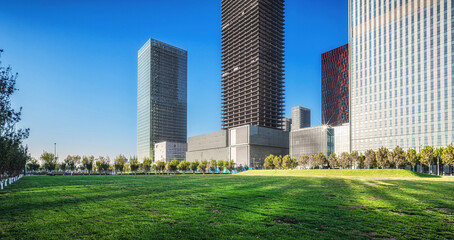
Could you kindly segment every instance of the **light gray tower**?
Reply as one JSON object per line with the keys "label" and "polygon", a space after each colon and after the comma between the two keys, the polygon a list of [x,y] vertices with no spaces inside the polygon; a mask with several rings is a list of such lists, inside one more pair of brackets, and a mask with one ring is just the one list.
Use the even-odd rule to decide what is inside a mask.
{"label": "light gray tower", "polygon": [[138,140],[137,144],[138,158],[141,162],[146,157],[154,159],[154,151],[155,143],[165,142],[163,141],[185,143],[187,139],[187,51],[178,48],[150,38],[138,52],[138,99],[137,134]]}
{"label": "light gray tower", "polygon": [[292,130],[297,130],[303,128],[307,128],[311,126],[311,110],[307,108],[299,106],[292,108]]}
{"label": "light gray tower", "polygon": [[453,0],[430,1],[426,0],[401,1],[369,0],[349,0],[349,22],[350,94],[350,115],[352,150],[361,152],[382,147],[390,149],[399,146],[405,149],[414,148],[418,151],[425,146],[443,147],[453,142],[454,118],[454,94],[452,69],[454,32],[452,23],[453,9]]}

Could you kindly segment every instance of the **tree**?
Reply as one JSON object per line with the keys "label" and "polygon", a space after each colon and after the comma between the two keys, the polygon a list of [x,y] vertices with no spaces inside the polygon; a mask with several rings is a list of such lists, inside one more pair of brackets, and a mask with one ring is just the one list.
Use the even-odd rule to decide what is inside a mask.
{"label": "tree", "polygon": [[90,175],[93,169],[93,165],[95,160],[95,157],[93,156],[89,156],[88,159],[88,161],[85,166],[86,168],[89,172]]}
{"label": "tree", "polygon": [[380,147],[376,153],[376,156],[377,166],[383,168],[381,169],[388,168],[390,164],[388,160],[388,149],[381,147],[381,149]]}
{"label": "tree", "polygon": [[364,163],[369,169],[373,168],[377,166],[376,155],[376,154],[373,150],[369,149],[364,154],[365,158],[365,162]]}
{"label": "tree", "polygon": [[417,153],[414,149],[408,149],[405,155],[406,161],[412,166],[412,170],[415,171],[415,167],[418,163],[419,165],[419,159]]}
{"label": "tree", "polygon": [[[3,67],[0,61],[0,179],[2,179],[4,175],[11,176],[16,176],[24,170],[27,162],[30,158],[28,154],[28,149],[22,145],[22,141],[29,137],[29,129],[19,129],[15,126],[21,119],[21,114],[22,108],[19,108],[19,111],[14,110],[11,105],[11,95],[18,89],[15,87],[18,74],[17,73],[13,74],[11,67]],[[0,48],[0,54],[4,51]]]}
{"label": "tree", "polygon": [[182,161],[178,164],[177,169],[181,172],[183,172],[183,174],[188,170],[189,164],[189,163],[185,161]]}
{"label": "tree", "polygon": [[206,171],[208,166],[208,162],[205,160],[203,160],[203,162],[202,160],[198,166],[198,168],[204,175]]}
{"label": "tree", "polygon": [[155,161],[156,168],[155,170],[159,172],[161,172],[165,169],[166,165],[167,164],[163,161],[157,161],[156,163]]}
{"label": "tree", "polygon": [[343,169],[346,169],[351,167],[351,163],[350,154],[346,152],[343,152],[338,160],[338,162],[339,166]]}
{"label": "tree", "polygon": [[41,156],[40,158],[43,162],[44,163],[44,167],[47,171],[51,171],[55,170],[55,169],[57,165],[57,159],[54,154],[46,152],[44,152]]}
{"label": "tree", "polygon": [[[449,167],[452,168],[453,165],[454,167],[454,145],[452,144],[449,145],[443,149],[442,157],[442,163],[445,165],[451,166]],[[450,173],[452,177],[453,173],[452,170],[450,168]]]}
{"label": "tree", "polygon": [[423,165],[429,166],[429,174],[431,174],[431,164],[433,163],[434,155],[434,151],[433,147],[429,146],[427,146],[423,148],[420,153],[421,158],[420,161],[423,166],[425,166]]}
{"label": "tree", "polygon": [[360,164],[361,162],[361,158],[358,152],[356,151],[352,151],[350,155],[351,165],[353,167],[356,169]]}
{"label": "tree", "polygon": [[67,166],[65,162],[64,161],[59,164],[59,169],[63,171],[64,173],[67,169]]}
{"label": "tree", "polygon": [[317,154],[314,157],[315,160],[314,165],[315,167],[316,165],[319,169],[323,169],[324,165],[326,165],[328,162],[327,157],[321,152]]}
{"label": "tree", "polygon": [[27,166],[26,164],[28,170],[31,171],[37,171],[39,168],[39,163],[36,159],[32,158],[30,158],[30,159],[27,164]]}
{"label": "tree", "polygon": [[116,171],[120,171],[121,174],[123,171],[127,160],[125,156],[121,154],[115,158],[114,167]]}
{"label": "tree", "polygon": [[338,167],[338,159],[336,154],[334,153],[332,153],[329,157],[328,161],[329,165],[330,168],[333,169]]}
{"label": "tree", "polygon": [[136,172],[139,168],[140,165],[136,156],[134,156],[130,158],[130,168],[133,173],[137,173]]}
{"label": "tree", "polygon": [[196,159],[196,161],[190,163],[189,167],[193,174],[195,174],[198,168],[199,164],[199,163]]}
{"label": "tree", "polygon": [[217,167],[217,161],[215,160],[211,160],[209,164],[209,169],[212,171],[213,175],[216,171]]}
{"label": "tree", "polygon": [[308,168],[309,163],[310,163],[309,159],[310,159],[308,155],[304,154],[303,154],[299,157],[298,164],[299,166],[303,167]]}
{"label": "tree", "polygon": [[220,160],[217,162],[217,164],[220,172],[222,175],[224,168],[224,161]]}
{"label": "tree", "polygon": [[278,169],[281,169],[282,167],[282,156],[275,156],[273,160],[274,167]]}
{"label": "tree", "polygon": [[180,162],[176,159],[174,158],[171,162],[166,165],[166,169],[167,171],[175,173]]}
{"label": "tree", "polygon": [[388,152],[388,160],[390,164],[394,165],[396,169],[401,168],[399,167],[405,164],[405,152],[398,146],[397,146],[390,152]]}
{"label": "tree", "polygon": [[317,165],[317,161],[316,154],[313,154],[308,157],[308,162],[309,168],[313,168],[315,169]]}
{"label": "tree", "polygon": [[284,169],[289,170],[287,169],[292,169],[294,165],[293,160],[289,155],[285,155],[282,159],[282,165]]}
{"label": "tree", "polygon": [[110,160],[109,158],[105,158],[102,156],[100,156],[96,162],[95,164],[98,171],[100,174],[103,170],[104,171],[105,175],[108,170],[110,165]]}
{"label": "tree", "polygon": [[144,171],[148,173],[151,169],[152,162],[150,158],[144,158],[143,161],[143,167]]}
{"label": "tree", "polygon": [[234,173],[232,172],[234,168],[234,161],[232,160],[229,161],[226,161],[224,164],[225,168],[229,171],[231,172],[229,173]]}
{"label": "tree", "polygon": [[269,156],[265,158],[264,164],[264,168],[267,169],[273,169],[275,168],[274,161],[275,156],[271,154],[270,156],[269,154]]}
{"label": "tree", "polygon": [[441,175],[439,173],[440,168],[439,170],[439,164],[441,157],[443,153],[443,148],[441,147],[437,148],[434,151],[434,156],[437,160],[437,175]]}

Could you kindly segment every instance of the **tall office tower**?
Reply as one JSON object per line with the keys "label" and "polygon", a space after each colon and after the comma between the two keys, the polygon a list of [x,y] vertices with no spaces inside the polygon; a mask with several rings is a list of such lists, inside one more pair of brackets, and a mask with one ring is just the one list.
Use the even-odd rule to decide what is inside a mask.
{"label": "tall office tower", "polygon": [[350,50],[350,112],[352,150],[364,151],[368,149],[376,149],[380,147],[393,148],[398,145],[405,149],[412,148],[418,150],[425,146],[444,146],[453,142],[453,104],[454,96],[452,69],[453,50],[452,12],[452,0],[349,0]]}
{"label": "tall office tower", "polygon": [[292,131],[304,128],[307,128],[311,126],[311,110],[307,108],[299,106],[292,108],[292,122],[291,129]]}
{"label": "tall office tower", "polygon": [[321,74],[322,82],[322,124],[325,125],[338,126],[349,122],[349,96],[348,83],[349,79],[348,74],[348,68],[349,64],[348,57],[348,44],[322,54],[321,58],[322,66],[321,64],[322,70]]}
{"label": "tall office tower", "polygon": [[187,140],[187,51],[178,48],[150,38],[138,52],[138,120],[137,118],[138,156],[139,160],[148,157],[154,160],[154,151],[155,143],[164,142],[164,141],[185,143]]}
{"label": "tall office tower", "polygon": [[222,0],[222,125],[225,130],[244,125],[252,125],[270,128],[279,129],[284,110],[284,0]]}

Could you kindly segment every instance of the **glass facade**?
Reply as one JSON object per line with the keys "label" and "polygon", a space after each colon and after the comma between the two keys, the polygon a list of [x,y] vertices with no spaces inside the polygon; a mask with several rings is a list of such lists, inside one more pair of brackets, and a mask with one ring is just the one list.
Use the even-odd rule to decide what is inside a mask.
{"label": "glass facade", "polygon": [[348,44],[322,54],[321,59],[322,99],[322,124],[325,125],[337,126],[349,122],[349,92],[348,83],[349,79],[348,70],[349,63],[348,52]]}
{"label": "glass facade", "polygon": [[405,149],[412,148],[418,150],[427,145],[438,147],[450,144],[453,139],[453,90],[452,65],[453,59],[452,0],[349,0],[350,40],[350,112],[352,144],[352,150],[364,151],[368,149],[377,149],[382,146],[392,148],[398,145]]}
{"label": "glass facade", "polygon": [[290,153],[291,157],[297,159],[304,154],[309,156],[315,154],[322,153],[326,156],[330,156],[334,151],[334,129],[330,127],[326,126],[319,126],[317,127],[305,128],[293,131],[290,132]]}
{"label": "glass facade", "polygon": [[138,160],[143,160],[146,156],[154,160],[154,149],[155,143],[167,141],[185,143],[187,138],[187,51],[178,48],[150,38],[138,52],[138,94],[137,99],[138,103],[137,130],[138,143],[137,141]]}

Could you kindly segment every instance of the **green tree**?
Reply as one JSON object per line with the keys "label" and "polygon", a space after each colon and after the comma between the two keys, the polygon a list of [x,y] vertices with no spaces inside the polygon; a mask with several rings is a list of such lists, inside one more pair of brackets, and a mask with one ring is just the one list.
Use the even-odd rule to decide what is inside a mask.
{"label": "green tree", "polygon": [[64,172],[66,172],[67,168],[67,166],[65,162],[64,161],[59,164],[59,169],[63,171]]}
{"label": "green tree", "polygon": [[448,165],[450,168],[450,173],[452,177],[453,173],[451,168],[454,166],[454,145],[452,144],[449,145],[443,149],[442,157],[442,161],[444,165]]}
{"label": "green tree", "polygon": [[176,159],[175,158],[169,163],[168,163],[166,167],[167,171],[175,173],[180,162]]}
{"label": "green tree", "polygon": [[264,164],[264,168],[267,169],[273,169],[275,168],[274,161],[275,156],[271,154],[270,156],[269,154],[269,156],[265,158]]}
{"label": "green tree", "polygon": [[163,161],[159,161],[155,162],[156,167],[156,171],[160,172],[161,173],[163,172],[166,167],[166,163]]}
{"label": "green tree", "polygon": [[400,168],[401,166],[405,164],[405,153],[402,149],[401,147],[397,146],[393,149],[393,151],[388,152],[388,160],[390,164],[395,166],[396,169]]}
{"label": "green tree", "polygon": [[36,159],[32,158],[30,158],[30,159],[27,164],[27,166],[26,164],[28,170],[31,171],[37,171],[39,168],[39,163]]}
{"label": "green tree", "polygon": [[[29,129],[19,129],[16,125],[21,119],[21,115],[22,107],[17,111],[12,108],[11,99],[13,93],[17,90],[16,85],[18,73],[13,74],[11,67],[3,67],[0,61],[0,179],[2,179],[5,175],[10,177],[19,175],[23,171],[26,164],[29,159],[28,148],[23,146],[22,141],[29,137]],[[4,51],[0,48],[0,54]]]}
{"label": "green tree", "polygon": [[370,169],[371,169],[377,166],[376,155],[376,154],[371,148],[364,153],[365,158],[365,162],[364,162],[366,166]]}
{"label": "green tree", "polygon": [[310,157],[308,155],[304,154],[303,154],[299,157],[298,164],[300,166],[306,168],[310,165],[310,160],[309,162]]}
{"label": "green tree", "polygon": [[41,156],[40,158],[43,162],[44,163],[44,167],[47,171],[51,171],[55,170],[55,169],[57,165],[57,159],[54,154],[46,152],[44,152]]}
{"label": "green tree", "polygon": [[352,151],[350,155],[351,165],[351,167],[354,167],[355,169],[359,166],[361,162],[361,158],[358,152],[359,151]]}
{"label": "green tree", "polygon": [[203,160],[203,162],[202,160],[198,166],[198,168],[204,175],[206,171],[208,166],[208,162],[205,160]]}
{"label": "green tree", "polygon": [[329,157],[328,160],[329,166],[332,170],[333,169],[338,167],[338,159],[336,153],[332,153]]}
{"label": "green tree", "polygon": [[135,172],[139,169],[140,165],[138,160],[136,156],[132,156],[134,157],[130,157],[130,168],[133,173],[137,173]]}
{"label": "green tree", "polygon": [[183,172],[183,174],[188,170],[189,164],[189,163],[185,161],[182,161],[178,164],[177,169],[181,172]]}
{"label": "green tree", "polygon": [[343,169],[346,169],[351,167],[351,163],[350,154],[346,152],[343,152],[339,158],[338,161],[339,166]]}
{"label": "green tree", "polygon": [[212,171],[213,175],[216,171],[217,167],[217,161],[215,160],[211,160],[209,164],[209,169]]}
{"label": "green tree", "polygon": [[440,160],[443,153],[443,148],[441,147],[437,148],[434,151],[434,156],[436,160],[437,158],[437,163],[436,161],[437,167],[437,175],[440,175],[439,170],[440,172],[439,166]]}
{"label": "green tree", "polygon": [[217,162],[217,163],[220,173],[222,174],[224,170],[224,161],[220,160]]}
{"label": "green tree", "polygon": [[96,158],[92,155],[88,157],[88,161],[85,165],[86,168],[89,172],[90,175],[93,170],[93,167],[95,159]]}
{"label": "green tree", "polygon": [[195,174],[197,170],[199,165],[199,161],[197,160],[195,161],[190,163],[189,167],[193,174]]}
{"label": "green tree", "polygon": [[390,164],[388,160],[388,149],[381,147],[381,149],[380,147],[376,153],[376,156],[377,166],[383,168],[381,169],[388,168],[389,168]]}
{"label": "green tree", "polygon": [[150,158],[144,158],[143,161],[143,167],[144,171],[148,173],[151,169],[152,162]]}
{"label": "green tree", "polygon": [[282,156],[275,156],[273,160],[274,167],[278,169],[281,169],[282,167]]}
{"label": "green tree", "polygon": [[229,173],[234,173],[232,172],[234,168],[234,161],[232,160],[229,161],[226,161],[224,164],[225,168],[229,171],[231,172]]}
{"label": "green tree", "polygon": [[115,158],[114,165],[115,171],[120,171],[121,175],[123,171],[127,160],[125,156],[121,154]]}
{"label": "green tree", "polygon": [[433,162],[434,156],[434,151],[433,147],[429,146],[427,146],[423,148],[420,153],[421,158],[420,160],[421,164],[429,167],[429,174],[431,174],[431,166]]}
{"label": "green tree", "polygon": [[315,155],[315,164],[313,164],[319,168],[319,169],[323,169],[324,167],[328,162],[327,157],[321,152]]}
{"label": "green tree", "polygon": [[415,165],[416,167],[419,163],[419,159],[416,151],[415,150],[410,148],[411,149],[408,149],[405,155],[406,161],[412,166],[412,170],[415,171]]}
{"label": "green tree", "polygon": [[289,170],[287,169],[292,169],[294,166],[293,160],[295,160],[290,157],[290,155],[285,155],[282,159],[282,165],[284,169]]}

